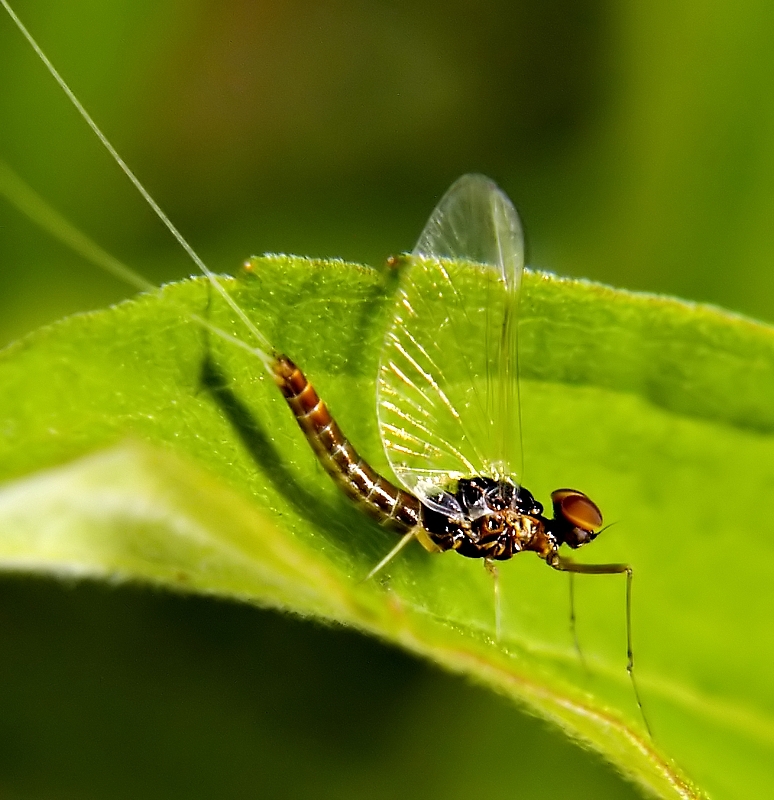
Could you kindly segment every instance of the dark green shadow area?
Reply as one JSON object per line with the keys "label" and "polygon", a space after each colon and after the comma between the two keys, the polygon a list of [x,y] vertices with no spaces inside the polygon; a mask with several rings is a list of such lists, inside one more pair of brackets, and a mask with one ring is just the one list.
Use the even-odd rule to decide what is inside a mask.
{"label": "dark green shadow area", "polygon": [[445,798],[630,798],[639,796],[598,760],[549,731],[541,722],[520,713],[507,701],[358,634],[236,604],[127,588],[116,590],[87,583],[62,587],[43,580],[4,578],[0,590],[0,795],[27,800],[47,798],[234,798]]}

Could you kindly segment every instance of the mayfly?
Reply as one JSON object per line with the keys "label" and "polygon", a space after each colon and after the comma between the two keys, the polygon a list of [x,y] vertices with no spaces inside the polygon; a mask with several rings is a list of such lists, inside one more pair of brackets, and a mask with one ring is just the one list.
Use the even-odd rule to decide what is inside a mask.
{"label": "mayfly", "polygon": [[[520,483],[521,441],[518,378],[518,305],[524,261],[523,236],[518,214],[507,196],[490,179],[472,173],[457,180],[439,202],[405,264],[394,316],[385,340],[378,379],[378,421],[385,452],[400,486],[376,472],[350,443],[301,369],[286,355],[273,348],[153,200],[88,114],[5,0],[0,1],[74,105],[139,192],[255,338],[258,346],[249,349],[258,356],[281,392],[317,458],[345,494],[381,524],[401,534],[401,539],[367,576],[372,577],[414,538],[429,552],[455,551],[468,558],[481,558],[495,577],[494,563],[531,551],[554,569],[572,574],[626,574],[627,669],[641,713],[642,705],[634,677],[631,638],[632,566],[620,563],[580,564],[560,554],[563,545],[575,550],[593,541],[603,529],[603,517],[597,505],[581,490],[562,488],[551,493],[552,517],[545,514],[542,504]],[[235,342],[233,338],[197,316],[194,321]]]}

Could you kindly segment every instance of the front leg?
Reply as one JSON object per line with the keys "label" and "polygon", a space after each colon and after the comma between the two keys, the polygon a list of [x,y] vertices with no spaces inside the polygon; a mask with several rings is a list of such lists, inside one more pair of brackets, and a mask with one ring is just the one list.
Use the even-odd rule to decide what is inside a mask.
{"label": "front leg", "polygon": [[[648,734],[652,739],[652,733],[646,717],[634,674],[634,662],[631,629],[631,606],[633,570],[629,564],[618,563],[602,564],[590,564],[578,563],[562,556],[555,550],[546,558],[546,562],[554,569],[572,574],[588,574],[599,575],[626,574],[626,626],[627,648],[627,671],[630,677],[636,701]],[[574,623],[574,607],[571,612]]]}

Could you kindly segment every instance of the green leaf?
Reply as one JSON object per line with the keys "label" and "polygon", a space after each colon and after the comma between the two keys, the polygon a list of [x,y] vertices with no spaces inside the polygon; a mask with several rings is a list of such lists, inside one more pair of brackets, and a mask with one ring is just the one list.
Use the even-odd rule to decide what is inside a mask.
{"label": "green leaf", "polygon": [[[634,566],[633,633],[638,680],[655,742],[647,738],[626,672],[623,579],[580,576],[576,581],[578,631],[587,669],[578,659],[569,630],[566,578],[528,554],[500,566],[504,635],[495,641],[492,582],[479,563],[410,547],[373,582],[360,580],[397,540],[350,506],[323,472],[258,359],[193,325],[188,313],[209,314],[214,324],[243,335],[201,279],[183,282],[101,312],[71,317],[8,348],[0,361],[0,479],[0,563],[4,569],[142,582],[235,598],[351,625],[482,681],[551,720],[598,751],[641,786],[662,797],[700,797],[685,775],[715,797],[749,795],[772,781],[773,695],[769,678],[772,560],[766,557],[772,524],[762,504],[774,483],[774,337],[770,328],[712,309],[528,273],[522,307],[521,342],[525,483],[544,503],[553,489],[567,485],[586,490],[616,525],[578,557],[592,563],[627,561]],[[377,433],[374,388],[381,338],[388,321],[396,276],[341,263],[270,257],[254,260],[254,273],[228,287],[266,335],[301,365],[358,449],[381,471],[388,471]]]}

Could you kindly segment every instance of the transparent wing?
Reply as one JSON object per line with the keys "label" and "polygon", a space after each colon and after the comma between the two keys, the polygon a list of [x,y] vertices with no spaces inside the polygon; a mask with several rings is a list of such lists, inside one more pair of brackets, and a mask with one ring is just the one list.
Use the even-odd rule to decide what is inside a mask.
{"label": "transparent wing", "polygon": [[384,342],[378,384],[378,413],[381,436],[389,462],[402,484],[430,505],[439,492],[461,477],[478,475],[516,479],[521,469],[521,439],[518,385],[517,340],[517,305],[523,267],[523,235],[517,212],[505,194],[484,175],[465,175],[454,183],[433,212],[402,275],[393,320]]}

